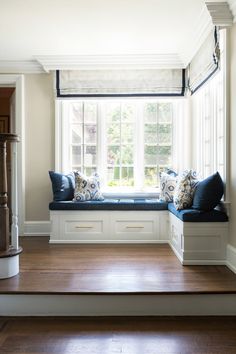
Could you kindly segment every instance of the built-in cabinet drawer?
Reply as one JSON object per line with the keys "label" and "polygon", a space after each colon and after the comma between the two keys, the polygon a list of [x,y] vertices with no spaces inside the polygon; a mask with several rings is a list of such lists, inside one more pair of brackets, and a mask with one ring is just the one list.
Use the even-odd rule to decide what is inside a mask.
{"label": "built-in cabinet drawer", "polygon": [[159,230],[159,226],[158,222],[157,213],[150,212],[130,211],[124,212],[116,212],[112,217],[112,232],[114,239],[122,241],[136,240],[146,242],[144,241],[158,240]]}
{"label": "built-in cabinet drawer", "polygon": [[151,242],[163,242],[164,240],[168,240],[168,231],[167,229],[168,211],[94,211],[56,211],[51,213],[52,231],[50,237],[50,242],[55,243],[67,243],[106,242],[120,243],[138,242]]}
{"label": "built-in cabinet drawer", "polygon": [[152,220],[148,221],[127,221],[117,220],[115,226],[117,235],[119,233],[153,233],[154,231],[155,223],[156,222]]}
{"label": "built-in cabinet drawer", "polygon": [[76,241],[86,242],[102,240],[108,240],[109,236],[108,227],[109,229],[109,223],[108,216],[103,213],[104,212],[99,212],[93,213],[85,211],[85,212],[73,212],[67,215],[63,214],[60,217],[60,240],[66,239],[71,242]]}

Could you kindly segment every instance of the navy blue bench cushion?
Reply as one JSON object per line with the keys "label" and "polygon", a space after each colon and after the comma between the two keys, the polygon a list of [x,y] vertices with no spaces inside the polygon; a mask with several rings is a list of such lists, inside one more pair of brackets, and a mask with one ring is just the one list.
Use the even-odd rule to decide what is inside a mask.
{"label": "navy blue bench cushion", "polygon": [[173,203],[169,203],[168,208],[168,210],[176,216],[181,220],[185,222],[224,222],[228,221],[228,216],[224,212],[217,210],[214,209],[210,211],[205,211],[193,209],[189,209],[177,210],[176,209]]}
{"label": "navy blue bench cushion", "polygon": [[143,199],[106,199],[103,201],[90,201],[80,202],[66,201],[52,202],[48,205],[50,210],[168,210],[168,203],[164,202],[161,202],[157,199],[147,199],[141,198]]}

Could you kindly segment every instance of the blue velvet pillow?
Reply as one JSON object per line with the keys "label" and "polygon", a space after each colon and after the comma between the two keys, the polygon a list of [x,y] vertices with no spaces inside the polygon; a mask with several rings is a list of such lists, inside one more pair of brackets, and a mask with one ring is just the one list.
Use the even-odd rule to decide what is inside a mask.
{"label": "blue velvet pillow", "polygon": [[224,187],[223,182],[219,173],[217,171],[216,173],[210,176],[197,184],[197,186],[195,190],[193,201],[192,208],[207,211],[213,210],[219,203],[223,195],[224,191]]}
{"label": "blue velvet pillow", "polygon": [[52,183],[53,196],[53,200],[56,201],[63,201],[72,200],[74,196],[75,182],[75,180],[74,173],[69,173],[71,174],[66,175],[52,171],[49,171],[49,175]]}

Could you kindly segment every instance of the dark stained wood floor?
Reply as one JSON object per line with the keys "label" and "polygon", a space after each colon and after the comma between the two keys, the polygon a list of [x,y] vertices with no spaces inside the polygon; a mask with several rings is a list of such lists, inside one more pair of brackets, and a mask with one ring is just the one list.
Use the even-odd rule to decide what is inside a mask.
{"label": "dark stained wood floor", "polygon": [[25,237],[20,240],[24,250],[20,258],[20,274],[10,279],[0,280],[0,294],[13,293],[71,294],[80,293],[91,294],[135,293],[139,294],[148,293],[158,294],[187,293],[236,293],[236,275],[225,266],[182,266],[168,245],[96,245],[48,245],[48,237]]}
{"label": "dark stained wood floor", "polygon": [[118,354],[231,354],[236,354],[236,317],[223,318],[219,317],[172,318],[161,318],[135,317],[131,318],[111,317],[108,318],[0,318],[0,354],[7,354]]}

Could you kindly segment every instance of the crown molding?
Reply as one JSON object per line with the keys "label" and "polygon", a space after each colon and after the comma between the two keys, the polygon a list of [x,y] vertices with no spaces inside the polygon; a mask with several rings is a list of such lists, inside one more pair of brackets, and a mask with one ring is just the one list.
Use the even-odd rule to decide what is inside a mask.
{"label": "crown molding", "polygon": [[212,19],[213,24],[216,26],[232,26],[233,22],[233,16],[228,2],[226,1],[217,1],[219,2],[208,0],[206,2],[205,0],[206,6]]}
{"label": "crown molding", "polygon": [[53,70],[88,70],[97,69],[95,70],[104,69],[168,69],[170,68],[175,69],[183,68],[183,63],[180,58],[179,55],[174,53],[175,54],[138,54],[116,55],[57,55],[45,55],[37,56],[36,59],[46,72]]}
{"label": "crown molding", "polygon": [[31,74],[36,74],[45,73],[45,72],[40,64],[35,60],[16,61],[12,60],[0,60],[0,73],[6,73],[13,74],[11,73]]}
{"label": "crown molding", "polygon": [[228,3],[231,11],[233,15],[234,18],[233,19],[234,24],[236,21],[236,0],[227,0]]}
{"label": "crown molding", "polygon": [[183,44],[182,47],[184,50],[179,49],[181,59],[184,64],[184,68],[185,66],[186,68],[191,61],[194,56],[200,48],[202,44],[205,40],[209,34],[213,27],[212,19],[206,6],[204,6],[195,24],[193,32],[191,30],[191,32],[188,37]]}

